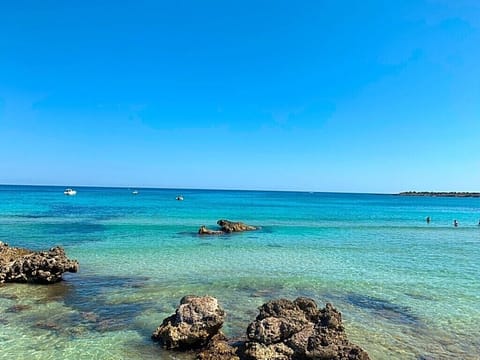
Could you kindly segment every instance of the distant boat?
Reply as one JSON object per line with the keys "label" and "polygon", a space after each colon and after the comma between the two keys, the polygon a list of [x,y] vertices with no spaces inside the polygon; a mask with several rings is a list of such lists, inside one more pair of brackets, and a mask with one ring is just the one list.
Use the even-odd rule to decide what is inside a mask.
{"label": "distant boat", "polygon": [[73,196],[77,194],[77,191],[70,188],[68,188],[64,190],[64,194],[69,196]]}
{"label": "distant boat", "polygon": [[139,192],[136,190],[135,190],[131,193],[134,195],[138,195]]}
{"label": "distant boat", "polygon": [[176,197],[176,200],[181,201],[185,200],[184,199],[182,195],[180,195]]}

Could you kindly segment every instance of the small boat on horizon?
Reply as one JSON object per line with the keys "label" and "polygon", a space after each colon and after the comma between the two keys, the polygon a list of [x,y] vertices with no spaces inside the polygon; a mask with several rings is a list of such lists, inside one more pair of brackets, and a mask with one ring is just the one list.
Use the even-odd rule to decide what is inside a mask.
{"label": "small boat on horizon", "polygon": [[185,200],[184,199],[182,195],[180,195],[176,197],[176,200],[181,201]]}
{"label": "small boat on horizon", "polygon": [[133,190],[135,191],[132,191],[133,196],[134,195],[138,195],[139,192],[137,190]]}
{"label": "small boat on horizon", "polygon": [[68,188],[64,190],[64,195],[73,196],[77,194],[77,191],[73,189],[69,188]]}

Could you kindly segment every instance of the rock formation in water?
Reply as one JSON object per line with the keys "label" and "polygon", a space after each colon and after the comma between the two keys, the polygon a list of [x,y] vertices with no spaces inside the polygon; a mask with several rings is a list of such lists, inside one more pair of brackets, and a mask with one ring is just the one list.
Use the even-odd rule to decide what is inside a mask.
{"label": "rock formation in water", "polygon": [[224,232],[220,230],[211,230],[205,227],[207,226],[203,225],[202,225],[198,231],[198,234],[203,235],[220,235],[224,234]]}
{"label": "rock formation in water", "polygon": [[221,219],[223,220],[218,220],[217,223],[221,228],[221,230],[227,233],[236,232],[240,232],[247,231],[256,230],[257,228],[253,226],[245,224],[241,222],[234,222],[227,220],[225,220]]}
{"label": "rock formation in water", "polygon": [[268,359],[291,360],[309,359],[368,360],[369,356],[363,349],[351,343],[347,338],[342,323],[341,314],[331,304],[327,303],[325,308],[319,310],[314,300],[307,298],[298,298],[293,301],[282,299],[270,301],[259,308],[259,316],[248,326],[245,339],[235,342],[229,341],[220,331],[224,318],[224,311],[220,308],[216,299],[208,296],[204,297],[188,296],[183,299],[175,314],[164,320],[162,324],[154,333],[152,337],[161,341],[164,347],[169,349],[188,350],[198,350],[197,360],[260,360]]}
{"label": "rock formation in water", "polygon": [[227,233],[249,231],[256,230],[259,228],[240,222],[234,222],[227,220],[222,219],[217,221],[217,223],[220,227],[220,230],[211,230],[202,225],[198,231],[199,234],[204,235],[219,235]]}
{"label": "rock formation in water", "polygon": [[11,282],[28,283],[26,282],[47,284],[54,283],[62,280],[63,273],[68,272],[77,272],[79,268],[78,261],[68,259],[63,248],[59,247],[54,247],[47,251],[36,252],[26,249],[11,247],[0,241],[0,283]]}
{"label": "rock formation in water", "polygon": [[181,299],[180,304],[175,313],[171,316],[165,319],[152,335],[152,339],[160,341],[165,348],[170,349],[186,350],[199,348],[205,346],[212,337],[218,333],[223,324],[224,320],[225,312],[219,305],[217,299],[209,296],[202,297],[190,295]]}
{"label": "rock formation in water", "polygon": [[243,360],[240,354],[243,341],[238,344],[232,344],[224,335],[220,332],[213,336],[205,347],[197,355],[197,360]]}
{"label": "rock formation in water", "polygon": [[270,301],[259,308],[260,312],[255,321],[250,324],[247,329],[247,336],[248,340],[245,344],[244,354],[246,359],[339,359],[351,360],[355,359],[364,360],[369,359],[368,354],[361,348],[353,344],[347,339],[342,322],[341,314],[329,302],[324,309],[318,309],[314,300],[300,297],[293,301],[282,299]]}

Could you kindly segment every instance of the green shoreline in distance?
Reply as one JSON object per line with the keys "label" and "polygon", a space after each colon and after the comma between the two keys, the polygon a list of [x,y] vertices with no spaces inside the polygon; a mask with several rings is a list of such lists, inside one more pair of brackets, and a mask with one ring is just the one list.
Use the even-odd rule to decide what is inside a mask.
{"label": "green shoreline in distance", "polygon": [[421,196],[440,197],[480,197],[480,193],[478,192],[424,192],[409,191],[405,192],[401,192],[397,195],[404,196]]}

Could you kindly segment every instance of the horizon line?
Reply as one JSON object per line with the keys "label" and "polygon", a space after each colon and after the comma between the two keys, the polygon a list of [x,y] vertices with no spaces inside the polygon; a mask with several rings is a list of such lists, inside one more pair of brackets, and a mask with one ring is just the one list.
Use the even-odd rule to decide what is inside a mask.
{"label": "horizon line", "polygon": [[379,195],[397,195],[401,192],[396,193],[390,192],[360,192],[338,191],[301,190],[275,189],[257,189],[217,188],[206,188],[184,187],[172,187],[150,186],[137,186],[117,185],[113,186],[103,185],[76,185],[54,184],[8,184],[0,183],[0,186],[21,186],[44,187],[62,187],[71,188],[75,187],[80,188],[102,188],[125,189],[139,189],[162,190],[194,190],[217,191],[228,191],[273,192],[288,192],[309,193],[354,194]]}

